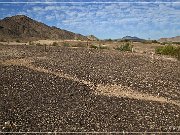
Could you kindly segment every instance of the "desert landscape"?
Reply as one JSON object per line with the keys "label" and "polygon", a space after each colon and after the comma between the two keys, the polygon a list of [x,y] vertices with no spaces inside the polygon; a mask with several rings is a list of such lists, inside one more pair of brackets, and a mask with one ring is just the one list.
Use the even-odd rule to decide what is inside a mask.
{"label": "desert landscape", "polygon": [[180,132],[180,62],[179,58],[180,54],[179,37],[166,39],[154,40],[146,40],[128,36],[121,39],[110,39],[102,40],[92,35],[85,36],[57,28],[48,26],[23,15],[18,15],[0,20],[0,36],[1,40],[0,45],[0,133],[28,133],[47,132],[54,133],[71,132],[78,133],[82,132],[89,133],[103,133],[114,132],[124,133],[128,132],[157,133],[176,133]]}

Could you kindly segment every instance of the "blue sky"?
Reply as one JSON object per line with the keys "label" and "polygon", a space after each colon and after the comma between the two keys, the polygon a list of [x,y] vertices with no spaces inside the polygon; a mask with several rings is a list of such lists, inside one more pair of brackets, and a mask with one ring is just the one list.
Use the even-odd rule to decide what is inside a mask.
{"label": "blue sky", "polygon": [[[127,1],[123,0],[96,0],[97,4],[92,2],[95,2],[95,0],[58,0],[37,0],[40,2],[50,2],[48,3],[32,3],[38,1],[30,0],[24,0],[23,2],[31,2],[29,3],[14,3],[23,0],[0,0],[0,8],[1,12],[0,17],[1,19],[5,17],[20,14],[26,15],[34,19],[42,22],[48,25],[53,26],[72,31],[72,32],[79,33],[84,35],[88,35],[92,34],[96,36],[101,39],[110,38],[114,39],[129,35],[147,39],[158,39],[162,37],[167,37],[180,36],[180,0],[135,0],[131,0]],[[56,2],[67,2],[69,3],[49,3],[52,2]],[[82,3],[86,1],[90,3]]]}

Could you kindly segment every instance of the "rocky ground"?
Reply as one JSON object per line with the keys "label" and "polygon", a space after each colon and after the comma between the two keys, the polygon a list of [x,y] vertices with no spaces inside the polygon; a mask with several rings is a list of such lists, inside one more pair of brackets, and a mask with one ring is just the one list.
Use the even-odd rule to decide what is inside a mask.
{"label": "rocky ground", "polygon": [[84,48],[50,47],[46,53],[43,46],[10,46],[0,45],[0,131],[43,132],[74,132],[117,132],[127,131],[140,132],[175,132],[180,131],[180,62],[176,61],[162,59],[155,56],[141,55],[133,53],[123,53],[116,51],[90,49]]}

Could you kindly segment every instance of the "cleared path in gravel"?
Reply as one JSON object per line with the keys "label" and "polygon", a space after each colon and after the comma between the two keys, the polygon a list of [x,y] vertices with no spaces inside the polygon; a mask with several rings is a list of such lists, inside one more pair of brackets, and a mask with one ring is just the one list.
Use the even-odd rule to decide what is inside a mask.
{"label": "cleared path in gravel", "polygon": [[111,96],[122,97],[126,97],[131,99],[135,99],[149,101],[153,101],[161,103],[165,103],[172,104],[176,105],[180,107],[180,102],[178,101],[173,100],[169,100],[163,97],[150,95],[151,94],[147,94],[135,91],[127,87],[122,86],[118,85],[105,85],[99,84],[96,86],[91,82],[89,82],[85,80],[81,80],[70,75],[62,73],[63,72],[55,72],[45,69],[41,67],[37,67],[32,64],[33,60],[34,59],[29,59],[25,58],[27,59],[13,59],[4,61],[0,61],[0,63],[6,66],[14,65],[18,66],[22,66],[33,70],[35,71],[47,73],[55,75],[59,77],[62,77],[67,79],[71,79],[71,80],[83,83],[89,86],[93,89],[94,89],[95,94],[100,95]]}

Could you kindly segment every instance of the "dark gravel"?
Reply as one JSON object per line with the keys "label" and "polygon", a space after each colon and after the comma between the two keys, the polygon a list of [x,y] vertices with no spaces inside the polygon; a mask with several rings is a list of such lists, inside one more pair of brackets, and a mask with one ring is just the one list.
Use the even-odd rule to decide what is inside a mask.
{"label": "dark gravel", "polygon": [[16,128],[10,130],[17,131],[57,131],[126,131],[168,131],[168,126],[178,126],[180,122],[179,116],[180,112],[180,108],[169,104],[162,104],[154,102],[149,102],[129,99],[127,98],[120,98],[101,96],[94,95],[91,89],[83,84],[62,78],[59,78],[53,75],[36,72],[25,68],[12,66],[6,67],[0,66],[0,81],[1,79],[0,88],[0,100],[1,98],[0,107],[0,124],[3,125],[6,121],[11,121],[17,125]]}
{"label": "dark gravel", "polygon": [[152,62],[150,58],[147,56],[140,55],[127,53],[122,53],[113,51],[93,50],[88,50],[83,48],[79,49],[59,48],[54,53],[50,52],[46,55],[49,58],[42,60],[36,59],[35,65],[55,71],[61,71],[84,80],[90,81],[96,84],[120,84],[126,86],[144,93],[150,93],[154,95],[164,96],[170,99],[180,100],[180,62],[178,61],[175,62],[173,61],[158,59],[156,59]]}
{"label": "dark gravel", "polygon": [[[108,132],[117,131],[138,131],[142,132],[149,131],[179,131],[178,127],[180,126],[180,107],[170,104],[163,104],[156,102],[145,101],[126,98],[110,97],[93,94],[93,89],[84,84],[49,74],[34,71],[27,68],[16,66],[7,66],[7,67],[0,65],[0,131],[24,131],[22,132],[32,131],[36,132],[43,131],[66,131],[70,132],[73,131],[79,132],[94,131]],[[155,95],[158,93],[162,96],[180,101],[180,90],[179,77],[180,73],[179,68],[180,63],[171,61],[159,60],[150,61],[147,56],[141,56],[133,54],[98,50],[88,50],[84,48],[75,49],[60,47],[52,47],[48,52],[44,52],[43,47],[23,46],[10,46],[18,52],[23,52],[18,54],[5,55],[1,55],[0,60],[5,60],[13,58],[22,58],[31,57],[36,61],[32,64],[46,68],[53,71],[61,71],[84,80],[88,80],[96,84],[108,84],[122,84],[130,87],[136,90],[146,93],[151,93]],[[3,128],[8,121],[13,125],[9,128]],[[0,50],[5,50],[9,47],[4,46],[0,46]],[[39,57],[47,56],[46,60],[34,58]],[[172,126],[177,128],[169,128]]]}

